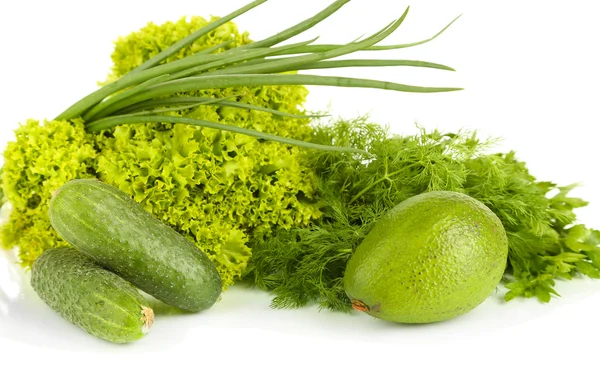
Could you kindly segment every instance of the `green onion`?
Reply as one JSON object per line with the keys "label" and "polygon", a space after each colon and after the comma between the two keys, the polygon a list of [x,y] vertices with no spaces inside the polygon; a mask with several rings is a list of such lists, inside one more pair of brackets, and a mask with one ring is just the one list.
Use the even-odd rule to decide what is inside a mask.
{"label": "green onion", "polygon": [[229,96],[222,98],[200,97],[177,97],[154,99],[134,104],[125,109],[117,111],[117,115],[128,114],[148,110],[149,108],[169,106],[180,106],[181,109],[192,108],[192,106],[202,105],[204,104],[222,106],[254,110],[265,112],[284,117],[295,118],[320,118],[329,116],[327,115],[300,115],[288,113],[268,108],[230,100],[231,99],[238,96]]}
{"label": "green onion", "polygon": [[91,123],[87,127],[88,131],[95,132],[121,125],[152,122],[165,123],[178,123],[204,127],[218,129],[248,135],[258,138],[306,148],[311,148],[330,151],[357,153],[368,155],[368,152],[355,148],[321,145],[265,133],[232,125],[218,123],[197,119],[174,116],[156,116],[158,115],[143,116],[133,115],[129,114],[101,119]]}
{"label": "green onion", "polygon": [[359,51],[382,51],[416,46],[431,41],[443,33],[458,17],[431,38],[412,43],[393,45],[378,45],[400,27],[408,14],[409,8],[399,17],[371,36],[342,45],[328,44],[313,44],[316,39],[282,46],[277,45],[302,33],[328,18],[351,0],[337,0],[317,14],[289,28],[263,40],[215,53],[229,44],[225,42],[176,61],[164,62],[167,58],[213,30],[265,2],[267,0],[257,0],[211,23],[176,43],[117,80],[88,95],[71,106],[58,116],[56,120],[84,119],[88,131],[97,131],[124,124],[151,122],[166,122],[190,124],[230,131],[297,146],[326,150],[351,151],[347,148],[308,143],[220,123],[172,116],[165,116],[160,114],[195,107],[201,104],[210,104],[263,111],[286,117],[309,118],[314,116],[299,116],[258,106],[252,106],[226,98],[174,97],[176,93],[207,89],[215,89],[244,86],[277,85],[313,85],[380,89],[407,92],[425,93],[455,91],[462,88],[414,86],[386,81],[344,77],[295,74],[300,70],[310,70],[355,67],[394,67],[399,66],[422,67],[452,71],[451,67],[426,61],[371,59],[351,59],[341,60],[335,59]]}
{"label": "green onion", "polygon": [[287,74],[241,74],[237,75],[222,75],[190,77],[163,83],[150,87],[143,91],[107,107],[99,116],[108,116],[119,109],[124,108],[131,104],[166,95],[196,90],[246,86],[271,85],[313,85],[380,89],[419,93],[429,93],[455,91],[460,89],[454,88],[422,87],[375,80],[340,77],[334,77],[311,75]]}
{"label": "green onion", "polygon": [[116,104],[120,101],[126,100],[128,97],[136,95],[139,92],[144,90],[148,87],[158,84],[169,79],[169,74],[164,74],[151,79],[144,82],[111,98],[110,98],[102,103],[95,106],[85,114],[81,117],[86,121],[90,120],[96,115],[97,111],[110,106]]}

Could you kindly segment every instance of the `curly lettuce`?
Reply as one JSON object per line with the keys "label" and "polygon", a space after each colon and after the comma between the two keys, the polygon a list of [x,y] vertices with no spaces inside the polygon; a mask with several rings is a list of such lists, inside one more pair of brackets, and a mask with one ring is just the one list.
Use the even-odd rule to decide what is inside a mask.
{"label": "curly lettuce", "polygon": [[[138,31],[117,39],[111,58],[113,62],[112,72],[108,79],[113,80],[117,79],[178,41],[188,36],[199,29],[218,19],[214,15],[209,21],[199,16],[183,17],[174,22],[168,21],[161,25],[157,25],[151,22]],[[220,51],[238,47],[251,42],[247,32],[240,33],[234,23],[228,22],[206,34],[189,46],[181,50],[177,53],[167,58],[166,62],[174,61],[193,54],[208,48],[228,42]]]}
{"label": "curly lettuce", "polygon": [[[22,265],[27,267],[47,248],[66,245],[53,231],[47,217],[48,202],[53,191],[72,178],[96,177],[126,192],[147,210],[191,240],[215,262],[226,288],[241,277],[251,256],[249,239],[277,227],[288,228],[305,225],[322,214],[314,200],[316,177],[300,158],[300,149],[243,135],[193,126],[156,123],[121,126],[95,134],[86,133],[82,123],[62,121],[29,121],[16,131],[16,141],[9,144],[4,156],[5,168],[2,174],[2,190],[14,208],[9,223],[2,228],[2,244],[6,247],[18,246]],[[159,25],[150,24],[138,31],[116,41],[112,57],[114,64],[108,81],[118,78],[170,45],[208,23],[200,16]],[[175,114],[241,126],[292,138],[308,140],[311,132],[307,119],[292,119],[260,111],[209,105],[202,105]],[[245,87],[196,91],[186,95],[217,97],[236,96],[238,101],[300,115],[308,91],[302,86],[272,86],[268,87]],[[203,37],[173,57],[178,58],[200,50],[230,41],[225,49],[250,42],[247,33],[240,34],[233,23],[228,23]]]}
{"label": "curly lettuce", "polygon": [[36,120],[28,120],[15,131],[16,140],[8,143],[4,156],[4,165],[1,178],[2,188],[5,198],[12,206],[8,222],[1,229],[1,244],[7,248],[15,246],[19,248],[20,260],[25,267],[30,267],[33,262],[44,250],[54,247],[68,246],[51,227],[48,216],[48,208],[52,193],[67,181],[78,178],[95,177],[94,170],[97,154],[89,135],[85,133],[82,122],[48,121],[41,123]]}

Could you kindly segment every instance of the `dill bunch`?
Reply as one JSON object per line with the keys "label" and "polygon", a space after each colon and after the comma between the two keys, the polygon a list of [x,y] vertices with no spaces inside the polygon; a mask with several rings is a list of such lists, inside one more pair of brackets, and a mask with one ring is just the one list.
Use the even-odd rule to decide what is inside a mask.
{"label": "dill bunch", "polygon": [[554,289],[555,278],[572,279],[577,273],[600,279],[600,232],[576,223],[575,209],[586,205],[586,201],[568,196],[574,186],[560,187],[553,183],[537,181],[523,162],[517,160],[514,152],[495,154],[485,153],[496,141],[479,139],[476,132],[443,133],[437,130],[429,131],[422,129],[415,136],[391,136],[386,129],[363,118],[314,126],[312,142],[351,147],[372,152],[372,158],[340,152],[313,151],[302,157],[318,174],[317,195],[323,215],[308,226],[277,230],[251,239],[253,255],[244,277],[258,288],[274,293],[272,306],[276,308],[296,308],[315,303],[322,308],[338,311],[349,311],[351,307],[342,285],[346,263],[373,225],[385,212],[409,197],[428,191],[443,190],[462,192],[483,202],[501,219],[509,238],[509,259],[503,282],[508,290],[504,298],[508,301],[518,296],[535,297],[544,302],[549,302],[552,294],[558,295]]}

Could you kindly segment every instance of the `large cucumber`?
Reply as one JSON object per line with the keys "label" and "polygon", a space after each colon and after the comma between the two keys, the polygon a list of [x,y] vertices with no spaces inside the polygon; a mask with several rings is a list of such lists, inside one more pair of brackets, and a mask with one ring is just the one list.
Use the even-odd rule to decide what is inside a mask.
{"label": "large cucumber", "polygon": [[112,186],[95,179],[76,179],[68,182],[58,189],[51,200],[49,213],[51,224],[61,237],[73,246],[99,263],[147,293],[168,304],[189,311],[197,311],[209,308],[216,302],[221,292],[222,284],[216,268],[209,258],[193,244],[173,229],[151,215],[125,193]]}
{"label": "large cucumber", "polygon": [[145,335],[152,325],[154,318],[154,313],[144,298],[132,285],[115,274],[105,269],[75,249],[70,248],[48,249],[33,263],[32,268],[31,284],[43,301],[69,321],[95,336],[116,343],[125,343],[134,341]]}

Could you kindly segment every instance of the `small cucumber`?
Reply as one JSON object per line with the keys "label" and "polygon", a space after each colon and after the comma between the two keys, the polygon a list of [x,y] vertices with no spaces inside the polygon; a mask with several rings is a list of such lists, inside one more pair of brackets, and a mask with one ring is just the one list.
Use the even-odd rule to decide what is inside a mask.
{"label": "small cucumber", "polygon": [[154,217],[126,194],[114,187],[94,179],[76,179],[68,182],[59,188],[50,202],[49,216],[51,224],[61,237],[74,247],[145,292],[170,305],[189,311],[197,311],[209,308],[217,301],[222,289],[221,279],[214,264],[202,251],[180,234]]}
{"label": "small cucumber", "polygon": [[47,250],[33,262],[31,282],[33,288],[43,301],[69,321],[83,329],[92,335],[116,343],[127,343],[142,338],[150,329],[154,320],[154,313],[142,295],[132,285],[115,274],[105,269],[75,249],[69,248],[58,248]]}

